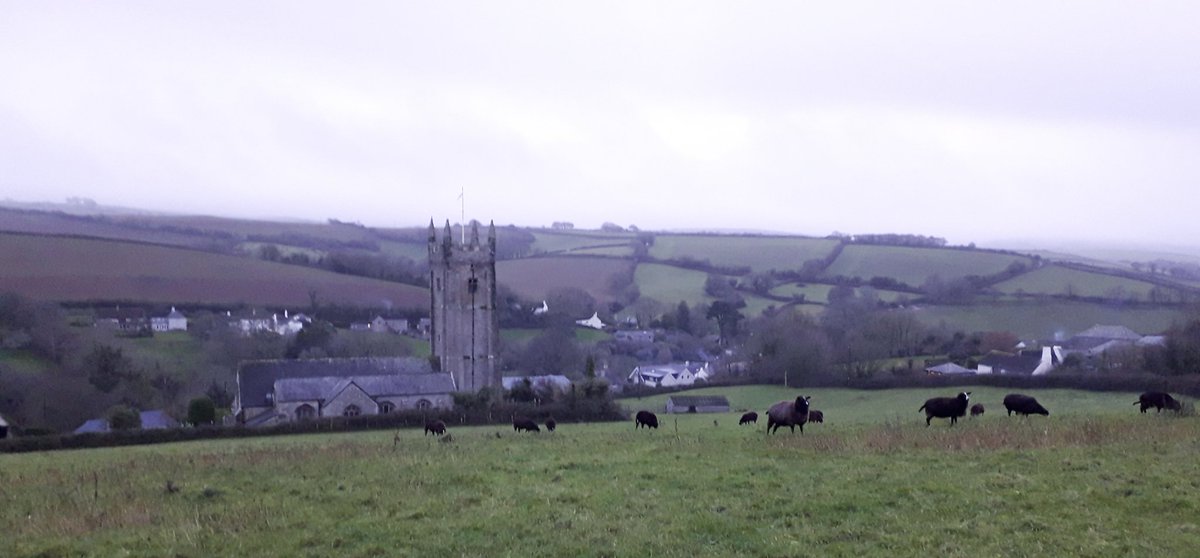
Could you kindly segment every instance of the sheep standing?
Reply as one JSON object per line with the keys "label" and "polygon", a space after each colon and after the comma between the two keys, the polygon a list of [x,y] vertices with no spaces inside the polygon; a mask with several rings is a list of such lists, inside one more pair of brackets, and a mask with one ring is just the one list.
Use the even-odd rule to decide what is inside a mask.
{"label": "sheep standing", "polygon": [[1139,396],[1139,401],[1132,403],[1135,405],[1140,405],[1140,413],[1146,413],[1147,409],[1154,406],[1159,413],[1164,407],[1177,412],[1181,410],[1181,404],[1170,395],[1163,392],[1145,392]]}
{"label": "sheep standing", "polygon": [[750,411],[743,414],[740,419],[739,425],[743,425],[749,423],[757,423],[758,418],[758,414],[754,411]]}
{"label": "sheep standing", "polygon": [[788,426],[793,434],[797,425],[803,433],[803,425],[809,420],[809,401],[812,397],[799,396],[793,401],[782,401],[775,404],[767,411],[768,419],[767,434],[777,431],[780,426]]}
{"label": "sheep standing", "polygon": [[1038,402],[1034,397],[1022,394],[1014,394],[1007,394],[1003,401],[1009,416],[1016,412],[1019,415],[1026,416],[1033,414],[1048,416],[1050,412]]}
{"label": "sheep standing", "polygon": [[810,409],[808,423],[823,423],[823,413],[819,410],[814,410]]}
{"label": "sheep standing", "polygon": [[440,420],[436,420],[432,421],[426,421],[424,428],[424,432],[426,436],[431,433],[437,436],[440,436],[446,433],[446,426],[444,422]]}
{"label": "sheep standing", "polygon": [[635,429],[643,427],[658,429],[658,421],[657,417],[654,413],[643,410],[637,413],[635,417]]}
{"label": "sheep standing", "polygon": [[927,428],[933,418],[949,418],[952,425],[956,424],[958,418],[965,416],[968,408],[969,398],[971,392],[961,392],[955,397],[940,397],[928,399],[918,410],[926,413]]}
{"label": "sheep standing", "polygon": [[978,403],[971,406],[970,411],[970,416],[973,418],[977,416],[983,415],[985,412],[985,408],[983,404]]}
{"label": "sheep standing", "polygon": [[513,424],[514,431],[540,432],[540,427],[531,419],[523,417],[514,417],[512,422]]}
{"label": "sheep standing", "polygon": [[546,429],[550,432],[554,432],[557,424],[554,418],[550,416],[545,422]]}

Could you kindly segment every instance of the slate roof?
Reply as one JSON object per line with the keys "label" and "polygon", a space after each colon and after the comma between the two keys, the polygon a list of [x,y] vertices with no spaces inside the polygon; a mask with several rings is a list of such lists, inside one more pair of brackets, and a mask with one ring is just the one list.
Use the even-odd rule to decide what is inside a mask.
{"label": "slate roof", "polygon": [[325,376],[309,378],[283,378],[274,383],[275,402],[304,401],[324,401],[332,399],[352,384],[356,385],[372,398],[384,396],[407,395],[443,394],[455,391],[452,376],[448,373],[418,373],[414,374],[392,374],[361,376]]}
{"label": "slate roof", "polygon": [[172,319],[181,319],[185,318],[184,314],[178,311],[172,306],[171,312],[167,316],[167,318]]}
{"label": "slate roof", "polygon": [[1142,336],[1127,327],[1118,325],[1095,325],[1082,332],[1077,334],[1072,338],[1095,338],[1109,340],[1122,340],[1135,341],[1140,340]]}
{"label": "slate roof", "polygon": [[[141,429],[146,430],[175,428],[180,426],[179,422],[162,410],[140,411],[141,425]],[[82,433],[103,433],[111,431],[107,418],[90,419],[72,431],[77,434]]]}
{"label": "slate roof", "polygon": [[978,364],[989,366],[997,373],[1020,374],[1032,374],[1038,367],[1041,363],[1041,359],[1040,355],[1033,355],[1025,354],[1017,356],[998,354],[990,354],[982,359]]}
{"label": "slate roof", "polygon": [[424,359],[409,357],[390,357],[386,358],[365,358],[247,361],[240,364],[237,373],[239,402],[241,407],[254,407],[273,406],[267,398],[278,380],[296,378],[317,378],[326,377],[345,378],[363,376],[432,374],[429,362]]}
{"label": "slate roof", "polygon": [[947,362],[940,365],[929,367],[925,369],[928,372],[945,375],[964,374],[975,374],[977,370],[973,370],[963,367],[952,362]]}
{"label": "slate roof", "polygon": [[729,402],[725,396],[669,396],[669,402],[675,407],[707,407],[720,406],[729,407]]}

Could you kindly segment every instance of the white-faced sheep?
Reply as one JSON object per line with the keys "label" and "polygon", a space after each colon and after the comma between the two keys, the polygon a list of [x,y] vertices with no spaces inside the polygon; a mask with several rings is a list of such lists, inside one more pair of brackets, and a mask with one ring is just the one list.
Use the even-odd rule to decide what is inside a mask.
{"label": "white-faced sheep", "polygon": [[958,418],[965,416],[968,408],[970,392],[961,392],[955,397],[940,397],[928,399],[917,411],[924,411],[926,415],[927,427],[929,426],[932,418],[949,418],[952,425],[956,424]]}

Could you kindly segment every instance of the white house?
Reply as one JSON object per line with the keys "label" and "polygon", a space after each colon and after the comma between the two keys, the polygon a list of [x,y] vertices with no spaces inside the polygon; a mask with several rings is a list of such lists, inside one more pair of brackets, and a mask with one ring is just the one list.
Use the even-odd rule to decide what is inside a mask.
{"label": "white house", "polygon": [[186,331],[188,322],[186,316],[172,307],[170,312],[167,316],[157,317],[152,317],[150,320],[152,330],[157,332],[178,331]]}
{"label": "white house", "polygon": [[581,326],[588,327],[593,329],[602,330],[605,324],[602,321],[598,316],[598,313],[594,312],[593,316],[589,318],[581,320],[577,320],[575,323]]}
{"label": "white house", "polygon": [[1064,354],[1062,346],[1043,346],[1040,355],[1035,351],[1023,351],[1017,355],[995,354],[987,355],[979,362],[976,372],[980,374],[1008,374],[1041,375],[1046,374],[1062,363]]}
{"label": "white house", "polygon": [[707,381],[711,374],[708,362],[685,362],[660,365],[649,364],[636,366],[627,378],[627,383],[646,385],[656,387],[668,387],[685,385],[692,385],[697,381]]}

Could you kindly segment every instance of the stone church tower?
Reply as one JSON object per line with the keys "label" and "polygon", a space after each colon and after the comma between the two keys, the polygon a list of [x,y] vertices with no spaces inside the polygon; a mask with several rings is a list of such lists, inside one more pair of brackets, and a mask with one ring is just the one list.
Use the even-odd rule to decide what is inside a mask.
{"label": "stone church tower", "polygon": [[441,371],[452,373],[458,391],[475,392],[484,387],[501,385],[498,364],[496,360],[499,344],[495,263],[496,239],[494,224],[489,224],[486,244],[480,244],[478,222],[471,221],[469,237],[465,243],[455,243],[449,221],[440,240],[431,220],[428,230],[431,304],[431,328],[430,335],[432,355],[438,359]]}

